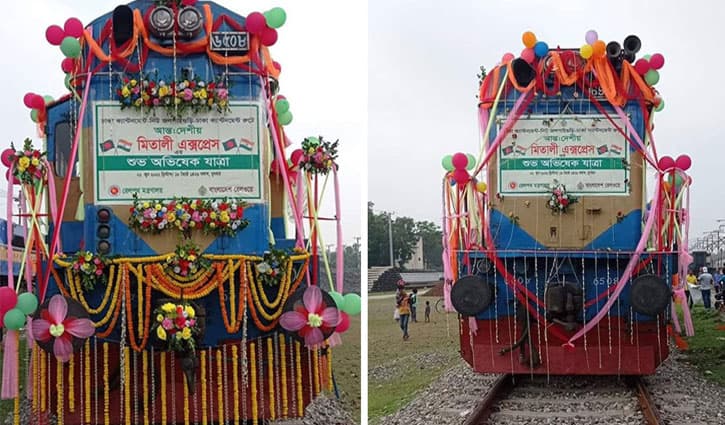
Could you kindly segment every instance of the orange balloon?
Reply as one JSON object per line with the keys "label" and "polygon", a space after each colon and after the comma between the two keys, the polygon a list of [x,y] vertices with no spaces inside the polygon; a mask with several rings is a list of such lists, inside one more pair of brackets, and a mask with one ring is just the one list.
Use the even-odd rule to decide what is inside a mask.
{"label": "orange balloon", "polygon": [[534,33],[530,31],[526,31],[522,36],[522,40],[525,47],[529,48],[533,48],[537,41],[536,37]]}
{"label": "orange balloon", "polygon": [[593,55],[596,57],[601,57],[605,55],[606,49],[606,45],[603,40],[598,40],[592,45]]}

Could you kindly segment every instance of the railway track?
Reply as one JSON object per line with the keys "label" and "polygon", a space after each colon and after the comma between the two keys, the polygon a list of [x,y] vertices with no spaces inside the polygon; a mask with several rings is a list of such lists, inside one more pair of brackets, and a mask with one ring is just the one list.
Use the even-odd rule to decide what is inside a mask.
{"label": "railway track", "polygon": [[527,376],[506,374],[499,376],[485,396],[467,418],[463,425],[514,424],[538,424],[542,423],[573,424],[635,424],[664,425],[648,389],[641,377],[587,376],[568,377],[554,376]]}

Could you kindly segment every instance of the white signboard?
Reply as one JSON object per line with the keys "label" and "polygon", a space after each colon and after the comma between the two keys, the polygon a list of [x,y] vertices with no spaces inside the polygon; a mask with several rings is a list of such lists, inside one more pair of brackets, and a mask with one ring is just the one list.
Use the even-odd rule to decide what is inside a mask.
{"label": "white signboard", "polygon": [[263,202],[263,154],[265,150],[260,146],[262,110],[261,104],[255,102],[231,103],[229,111],[223,114],[215,110],[188,115],[180,119],[173,119],[160,109],[155,116],[130,108],[122,110],[117,102],[96,102],[94,106],[95,134],[95,155],[94,168],[96,199],[97,204],[116,204],[132,201],[134,192],[141,199],[170,199],[176,196],[196,199],[234,197],[253,202]]}
{"label": "white signboard", "polygon": [[[499,147],[499,168],[498,191],[503,195],[525,195],[549,193],[554,180],[565,185],[568,191],[574,194],[605,195],[629,195],[629,148],[627,140],[604,116],[560,115],[535,116],[521,117]],[[622,129],[626,128],[618,117],[613,120]]]}

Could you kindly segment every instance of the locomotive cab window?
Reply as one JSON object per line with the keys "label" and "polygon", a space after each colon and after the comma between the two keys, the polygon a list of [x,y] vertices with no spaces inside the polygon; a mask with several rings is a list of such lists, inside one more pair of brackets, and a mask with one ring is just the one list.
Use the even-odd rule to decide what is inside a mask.
{"label": "locomotive cab window", "polygon": [[[55,174],[59,177],[65,177],[69,167],[69,161],[72,145],[72,137],[71,126],[69,122],[65,121],[58,123],[55,127],[55,135],[54,139],[55,143],[54,155],[55,159],[54,162]],[[74,164],[72,172],[74,176],[78,176],[77,164]]]}

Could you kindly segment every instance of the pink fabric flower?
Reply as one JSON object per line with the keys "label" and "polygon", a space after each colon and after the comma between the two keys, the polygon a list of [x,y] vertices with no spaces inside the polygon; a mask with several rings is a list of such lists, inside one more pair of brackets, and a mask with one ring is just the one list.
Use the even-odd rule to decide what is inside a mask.
{"label": "pink fabric flower", "polygon": [[49,303],[48,309],[41,312],[41,318],[32,321],[32,333],[34,338],[40,342],[46,342],[54,338],[53,348],[54,354],[61,362],[66,362],[71,358],[73,351],[72,341],[73,337],[85,339],[91,337],[95,332],[95,328],[93,322],[89,319],[81,318],[67,317],[68,304],[64,297],[58,294],[52,297]]}
{"label": "pink fabric flower", "polygon": [[187,88],[183,90],[183,99],[186,101],[191,101],[193,98],[193,92],[191,89]]}
{"label": "pink fabric flower", "polygon": [[337,308],[333,307],[327,307],[323,301],[322,292],[318,286],[308,286],[303,295],[303,306],[296,307],[295,310],[284,313],[280,318],[280,324],[285,330],[296,332],[305,339],[305,346],[311,348],[324,342],[324,331],[330,331],[340,323],[340,314]]}
{"label": "pink fabric flower", "polygon": [[162,322],[162,326],[165,330],[169,330],[173,328],[174,326],[172,320],[168,318],[165,318]]}
{"label": "pink fabric flower", "polygon": [[220,88],[216,89],[216,94],[219,99],[226,99],[228,96],[228,90],[224,88]]}

